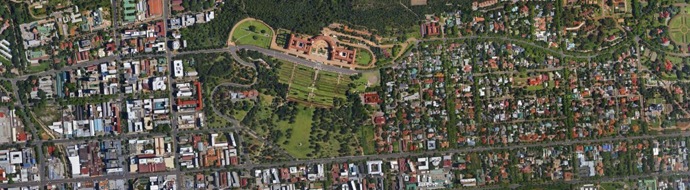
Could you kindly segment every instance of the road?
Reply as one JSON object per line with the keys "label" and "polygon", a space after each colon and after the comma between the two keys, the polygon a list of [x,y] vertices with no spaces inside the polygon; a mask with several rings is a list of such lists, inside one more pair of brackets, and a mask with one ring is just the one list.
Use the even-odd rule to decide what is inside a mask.
{"label": "road", "polygon": [[315,68],[320,68],[320,70],[325,71],[339,73],[347,75],[355,75],[364,71],[352,70],[347,68],[343,68],[334,66],[326,65],[308,60],[299,58],[279,51],[261,48],[260,47],[245,45],[241,45],[239,46],[230,46],[226,48],[204,50],[190,51],[178,53],[177,55],[198,54],[209,53],[213,53],[228,52],[232,54],[233,58],[241,64],[246,66],[255,67],[254,64],[245,62],[238,56],[236,52],[242,49],[257,51],[269,56],[310,67]]}
{"label": "road", "polygon": [[[240,64],[252,67],[256,67],[254,64],[245,62],[237,55],[236,51],[243,49],[257,51],[272,57],[310,67],[319,69],[325,71],[339,73],[347,75],[354,75],[366,72],[371,72],[371,70],[351,70],[351,69],[328,65],[304,59],[278,51],[249,45],[240,45],[238,46],[230,46],[225,48],[190,51],[177,53],[176,55],[201,54],[206,53],[212,53],[229,52]],[[578,55],[568,54],[563,51],[546,48],[532,42],[520,39],[514,39],[506,37],[482,36],[465,36],[461,37],[457,37],[440,39],[425,39],[417,40],[416,43],[432,41],[446,40],[499,40],[512,42],[530,46],[563,57],[590,59],[598,56],[600,53],[594,53],[586,55]]]}
{"label": "road", "polygon": [[[405,152],[377,155],[367,155],[301,160],[295,160],[265,164],[258,164],[248,163],[235,167],[235,169],[249,169],[294,165],[339,162],[361,161],[373,159],[385,159],[436,154],[451,154],[484,151],[489,151],[548,146],[567,146],[579,143],[597,143],[613,141],[651,139],[662,137],[690,137],[690,133],[686,132],[680,133],[626,137],[620,136],[612,138],[550,142],[539,144],[520,144],[497,147],[469,147],[447,150],[441,150],[422,152]],[[172,68],[172,58],[177,55],[229,52],[236,61],[242,65],[255,68],[255,64],[243,60],[236,53],[242,49],[257,51],[272,57],[325,71],[339,73],[346,75],[353,75],[365,72],[372,72],[368,70],[354,70],[324,64],[300,58],[280,51],[245,45],[215,49],[184,52],[173,52],[167,49],[164,55],[142,55],[127,57],[133,59],[147,57],[157,57],[164,56]],[[154,173],[130,173],[92,177],[51,180],[43,179],[46,167],[44,161],[40,161],[39,173],[42,179],[36,181],[7,184],[0,184],[0,188],[22,187],[29,186],[43,186],[49,184],[55,184],[94,181],[118,179],[127,179],[159,175],[177,175],[179,180],[186,173],[205,171],[201,169],[182,171],[177,170]],[[584,55],[569,54],[560,50],[550,49],[526,40],[503,37],[483,36],[465,36],[452,38],[434,39],[425,39],[414,41],[417,43],[429,41],[466,40],[499,40],[523,44],[563,57],[590,59],[596,57],[600,53],[595,53]],[[178,131],[177,126],[177,114],[173,109],[171,121],[173,129],[170,134],[173,138],[173,147],[177,148],[177,136],[180,134],[216,131],[243,131],[252,136],[263,141],[268,145],[272,144],[249,129],[241,125],[241,123],[233,118],[226,116],[213,107],[215,113],[233,124],[229,127],[214,129],[204,129],[185,131]],[[106,62],[117,61],[125,58],[115,55],[64,67],[60,69],[28,74],[13,78],[0,78],[12,82],[14,94],[18,95],[16,82],[25,80],[31,76],[42,76],[53,75],[61,72],[95,65]],[[143,138],[148,136],[167,135],[163,133],[159,134],[150,133],[146,134],[125,134],[117,136],[99,137],[99,139],[124,140],[131,138]],[[28,145],[42,147],[43,143],[69,143],[85,141],[82,139],[58,139],[54,140],[36,140]],[[163,19],[167,19],[170,15],[169,1],[164,1]],[[27,125],[34,137],[38,137],[34,126],[30,121]],[[115,20],[112,30],[117,43],[119,40],[116,35],[118,24]],[[249,87],[252,85],[243,85],[224,83],[219,86]],[[167,83],[170,90],[169,98],[173,99],[172,90],[173,80]],[[36,153],[38,158],[44,158],[43,152],[41,148]],[[25,106],[21,101],[17,101],[16,106],[21,110]],[[117,15],[117,3],[113,3],[113,15]],[[650,173],[643,176],[665,175]],[[690,172],[683,172],[682,175],[690,175]],[[221,170],[225,168],[215,168],[212,170]],[[164,28],[168,28],[167,20]],[[278,147],[277,151],[284,151]],[[175,160],[177,166],[177,156]]]}
{"label": "road", "polygon": [[[690,137],[690,132],[675,133],[655,135],[647,135],[630,137],[620,136],[610,138],[551,142],[540,144],[520,144],[507,146],[487,147],[469,147],[447,150],[441,150],[422,152],[407,152],[373,155],[350,156],[331,158],[325,158],[305,160],[297,160],[264,164],[247,164],[234,167],[233,169],[254,170],[252,169],[310,164],[318,164],[350,162],[370,160],[384,160],[405,157],[411,157],[429,155],[442,155],[464,153],[486,151],[490,151],[507,150],[519,148],[527,148],[549,146],[568,146],[577,144],[600,143],[627,140],[648,140],[658,138],[683,137]],[[182,175],[186,173],[195,173],[210,170],[208,169],[193,169],[195,170],[177,171],[172,171],[152,173],[133,173],[125,175],[121,174],[82,178],[65,179],[45,181],[37,181],[8,184],[0,184],[0,188],[24,187],[29,186],[41,186],[47,184],[56,184],[80,182],[89,182],[103,180],[125,179],[163,175]],[[673,175],[671,174],[648,173],[650,174],[634,176],[629,176],[629,178],[650,177],[661,175]],[[602,179],[582,179],[569,182],[571,183],[587,181],[598,181]],[[690,175],[690,171],[672,174],[675,175]],[[214,171],[224,170],[226,168],[213,168]],[[617,177],[611,180],[628,178],[628,177]]]}

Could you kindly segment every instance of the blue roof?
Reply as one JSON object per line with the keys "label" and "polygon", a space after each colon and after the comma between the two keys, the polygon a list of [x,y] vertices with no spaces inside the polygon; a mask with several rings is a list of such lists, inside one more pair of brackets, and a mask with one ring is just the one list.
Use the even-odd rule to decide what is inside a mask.
{"label": "blue roof", "polygon": [[103,126],[104,124],[103,125],[103,120],[101,119],[95,119],[94,122],[94,129],[96,132],[100,132],[104,130]]}

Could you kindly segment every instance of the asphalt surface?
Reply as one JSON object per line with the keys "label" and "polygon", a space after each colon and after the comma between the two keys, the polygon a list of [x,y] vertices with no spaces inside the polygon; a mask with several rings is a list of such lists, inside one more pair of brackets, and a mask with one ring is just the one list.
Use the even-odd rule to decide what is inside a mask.
{"label": "asphalt surface", "polygon": [[[299,160],[262,164],[246,164],[234,167],[232,169],[241,169],[250,170],[264,168],[310,164],[320,164],[349,162],[371,160],[381,160],[406,157],[411,157],[429,155],[441,155],[462,153],[488,151],[507,150],[521,148],[556,146],[568,146],[578,144],[600,143],[627,140],[648,140],[658,138],[681,137],[690,137],[690,132],[681,132],[668,134],[635,136],[631,137],[621,136],[610,138],[583,140],[574,140],[553,142],[538,144],[522,144],[506,146],[484,147],[470,147],[447,150],[442,150],[422,152],[406,152],[375,155],[349,156],[343,157],[325,158],[305,160]],[[164,175],[180,175],[188,173],[191,174],[210,170],[215,171],[220,171],[226,168],[211,168],[209,169],[197,169],[181,171],[171,171],[152,173],[133,173],[80,178],[26,182],[10,184],[0,184],[0,188],[24,187],[29,186],[41,186],[49,184],[57,184],[106,180],[125,179]],[[642,175],[617,177],[612,177],[612,181],[623,179],[632,179],[657,176],[678,175],[690,175],[690,171],[686,172],[670,173],[650,173]],[[603,179],[577,179],[567,183],[576,183],[588,181],[600,181]],[[205,131],[213,131],[213,129],[209,129]],[[229,131],[235,129],[225,129]]]}
{"label": "asphalt surface", "polygon": [[244,61],[238,56],[236,52],[242,49],[257,51],[269,56],[277,58],[283,60],[295,63],[325,71],[339,73],[347,75],[354,75],[363,72],[359,70],[351,70],[347,68],[343,68],[329,65],[325,65],[321,63],[308,60],[300,58],[274,50],[266,49],[254,46],[246,45],[241,45],[239,46],[231,46],[226,48],[216,49],[202,50],[182,52],[177,54],[178,55],[194,54],[211,53],[228,52],[232,54],[233,58],[243,65],[255,67],[255,65]]}

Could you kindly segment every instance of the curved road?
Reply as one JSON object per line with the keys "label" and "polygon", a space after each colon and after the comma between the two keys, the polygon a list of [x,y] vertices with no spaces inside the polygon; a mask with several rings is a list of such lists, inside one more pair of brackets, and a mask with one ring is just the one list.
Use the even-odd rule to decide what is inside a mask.
{"label": "curved road", "polygon": [[[252,67],[256,67],[254,64],[245,62],[238,56],[236,52],[242,49],[257,51],[269,56],[295,63],[325,71],[339,73],[347,75],[354,75],[366,72],[370,72],[373,70],[352,70],[348,68],[343,68],[335,66],[327,65],[293,56],[283,52],[249,45],[241,45],[237,46],[230,46],[225,48],[190,51],[178,53],[177,55],[197,54],[206,53],[212,53],[229,52],[240,64]],[[550,53],[564,57],[590,59],[598,56],[600,53],[594,53],[587,55],[579,55],[569,54],[563,51],[543,47],[533,42],[519,39],[514,39],[506,37],[480,36],[465,36],[463,37],[437,39],[425,39],[417,40],[416,43],[429,41],[466,40],[474,40],[478,39],[491,40],[499,40],[525,44]]]}

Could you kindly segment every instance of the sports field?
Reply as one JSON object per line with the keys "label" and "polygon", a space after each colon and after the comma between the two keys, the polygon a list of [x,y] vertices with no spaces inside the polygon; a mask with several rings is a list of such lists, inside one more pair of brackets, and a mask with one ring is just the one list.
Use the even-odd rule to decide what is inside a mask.
{"label": "sports field", "polygon": [[249,20],[240,23],[237,25],[232,35],[232,41],[239,45],[252,45],[264,48],[269,48],[272,38],[273,34],[271,29],[266,25],[261,22],[253,20]]}

